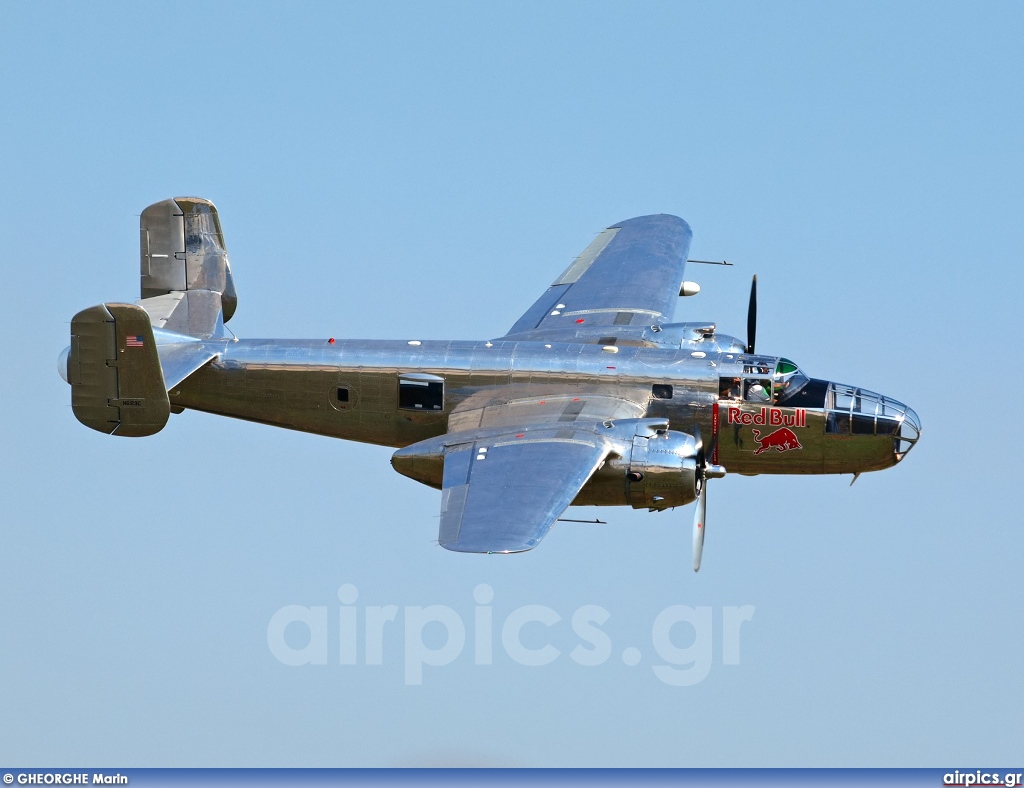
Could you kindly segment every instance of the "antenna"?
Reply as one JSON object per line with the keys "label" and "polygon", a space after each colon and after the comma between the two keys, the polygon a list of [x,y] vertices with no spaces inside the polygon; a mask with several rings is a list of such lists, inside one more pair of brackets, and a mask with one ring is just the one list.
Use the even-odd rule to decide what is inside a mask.
{"label": "antenna", "polygon": [[685,262],[692,263],[731,266],[734,264],[725,260],[721,261],[709,261],[703,260],[689,259]]}

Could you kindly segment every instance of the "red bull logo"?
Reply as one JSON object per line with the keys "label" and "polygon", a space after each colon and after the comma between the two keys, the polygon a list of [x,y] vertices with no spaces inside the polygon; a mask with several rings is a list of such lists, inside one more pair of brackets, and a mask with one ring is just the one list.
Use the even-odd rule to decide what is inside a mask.
{"label": "red bull logo", "polygon": [[807,426],[806,409],[796,408],[793,413],[786,413],[777,408],[761,407],[759,412],[745,412],[739,407],[728,407],[728,423],[733,424],[765,426],[780,426],[801,428]]}
{"label": "red bull logo", "polygon": [[783,427],[762,438],[760,429],[752,429],[754,439],[758,442],[758,448],[754,453],[755,456],[774,448],[778,451],[782,452],[799,449],[803,448],[794,432],[787,427]]}

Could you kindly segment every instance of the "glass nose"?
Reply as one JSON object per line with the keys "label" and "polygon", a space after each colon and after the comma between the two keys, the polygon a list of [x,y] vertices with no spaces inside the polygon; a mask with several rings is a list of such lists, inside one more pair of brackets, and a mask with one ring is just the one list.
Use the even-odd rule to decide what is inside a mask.
{"label": "glass nose", "polygon": [[826,432],[845,433],[859,435],[892,436],[894,456],[898,463],[921,437],[921,423],[919,417],[911,408],[901,402],[867,390],[841,384],[831,383],[827,394],[826,405],[827,415]]}

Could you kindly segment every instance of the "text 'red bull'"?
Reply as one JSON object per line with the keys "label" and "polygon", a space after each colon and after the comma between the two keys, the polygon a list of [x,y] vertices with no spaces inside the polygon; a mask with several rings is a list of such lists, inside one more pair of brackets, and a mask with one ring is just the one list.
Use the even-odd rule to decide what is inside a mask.
{"label": "text 'red bull'", "polygon": [[735,424],[765,426],[807,427],[806,410],[801,408],[795,409],[793,413],[786,413],[781,409],[761,407],[759,412],[744,412],[740,407],[728,407],[728,423]]}

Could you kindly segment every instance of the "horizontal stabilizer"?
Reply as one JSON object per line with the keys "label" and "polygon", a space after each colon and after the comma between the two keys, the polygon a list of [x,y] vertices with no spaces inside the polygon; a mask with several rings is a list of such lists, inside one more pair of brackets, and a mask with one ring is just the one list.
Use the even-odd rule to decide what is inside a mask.
{"label": "horizontal stabilizer", "polygon": [[72,389],[72,408],[77,419],[92,429],[121,436],[147,436],[160,431],[169,419],[170,405],[149,315],[142,307],[128,304],[104,304],[81,311],[73,319],[71,325],[71,343],[67,365],[68,380]]}
{"label": "horizontal stabilizer", "polygon": [[197,338],[207,338],[224,336],[224,329],[221,317],[222,303],[220,293],[200,289],[143,299],[137,302],[150,316],[154,328],[162,329]]}
{"label": "horizontal stabilizer", "polygon": [[171,391],[194,372],[219,355],[219,351],[206,344],[198,342],[185,342],[187,343],[161,344],[158,347],[160,361],[163,371],[164,381],[167,391]]}

